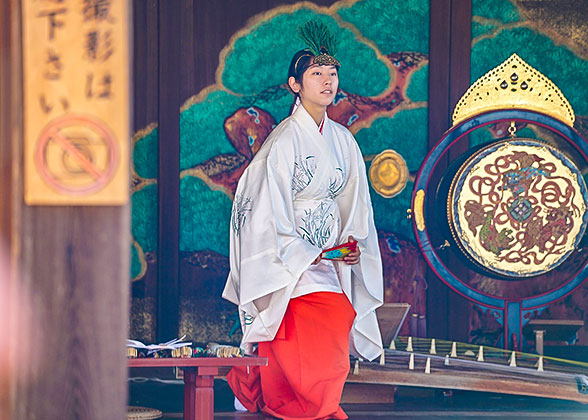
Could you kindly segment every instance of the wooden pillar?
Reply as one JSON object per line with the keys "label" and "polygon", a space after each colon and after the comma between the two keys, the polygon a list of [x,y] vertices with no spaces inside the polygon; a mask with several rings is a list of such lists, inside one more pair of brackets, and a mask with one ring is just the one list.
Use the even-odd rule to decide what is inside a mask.
{"label": "wooden pillar", "polygon": [[[428,136],[429,148],[433,147],[451,125],[451,115],[457,102],[470,85],[471,25],[471,0],[431,0],[430,5],[429,85],[429,119]],[[427,276],[429,285],[427,306],[428,320],[428,336],[444,338],[467,339],[465,328],[467,328],[465,313],[468,304],[466,300],[454,293],[429,270]],[[446,168],[449,160],[453,160],[467,149],[467,142],[463,142],[459,147],[454,147],[438,165],[438,168]]]}
{"label": "wooden pillar", "polygon": [[15,346],[11,345],[17,335],[16,310],[13,293],[13,288],[16,282],[11,273],[13,264],[11,260],[10,248],[13,237],[13,196],[12,173],[13,149],[10,144],[13,136],[17,140],[21,138],[21,132],[18,127],[18,122],[21,117],[21,110],[17,107],[22,96],[20,89],[18,46],[18,39],[15,35],[19,33],[20,27],[17,22],[12,21],[18,13],[12,2],[0,2],[0,93],[0,161],[0,315],[0,418],[5,419],[11,418],[11,396],[17,374],[13,360]]}
{"label": "wooden pillar", "polygon": [[180,0],[159,0],[159,101],[158,108],[159,131],[158,146],[159,150],[158,179],[158,252],[157,267],[158,273],[157,296],[157,316],[156,337],[159,342],[167,341],[177,336],[179,320],[180,289],[179,272],[179,148],[180,78],[179,79],[180,58],[179,54],[181,10]]}
{"label": "wooden pillar", "polygon": [[472,10],[472,0],[452,0],[451,13],[451,36],[450,59],[450,70],[449,74],[450,78],[449,95],[449,116],[451,116],[456,104],[470,86],[471,32]]}
{"label": "wooden pillar", "polygon": [[126,419],[127,391],[127,374],[125,348],[128,318],[130,206],[93,207],[75,206],[26,206],[23,199],[23,127],[22,54],[20,1],[0,2],[0,39],[1,43],[0,84],[2,93],[0,101],[0,160],[1,164],[0,195],[2,201],[0,223],[1,239],[7,244],[11,270],[7,276],[0,272],[0,286],[8,289],[8,305],[17,307],[8,313],[9,317],[0,316],[0,327],[7,327],[8,352],[0,351],[0,363],[8,361],[10,369],[0,372],[0,377],[7,377],[0,392],[9,391],[9,399],[0,409],[0,417],[14,420],[49,419]]}
{"label": "wooden pillar", "polygon": [[[450,122],[456,104],[470,86],[471,33],[471,0],[452,0],[451,17],[450,75],[449,96],[448,101]],[[451,339],[465,342],[469,342],[468,319],[469,309],[471,305],[470,301],[451,290],[448,295],[448,327]],[[467,279],[471,271],[463,264],[463,260],[456,257],[449,261],[453,272],[461,278]],[[469,141],[466,136],[459,144],[452,148],[449,154],[450,161],[455,160],[469,148]]]}
{"label": "wooden pillar", "polygon": [[[430,0],[430,32],[429,55],[429,95],[428,110],[429,114],[428,139],[429,148],[431,150],[449,126],[448,98],[449,94],[450,29],[451,23],[451,0]],[[427,296],[427,336],[442,338],[448,338],[448,298],[449,290],[431,270],[427,270],[427,281],[428,285]],[[447,165],[447,157],[437,164],[444,169]]]}

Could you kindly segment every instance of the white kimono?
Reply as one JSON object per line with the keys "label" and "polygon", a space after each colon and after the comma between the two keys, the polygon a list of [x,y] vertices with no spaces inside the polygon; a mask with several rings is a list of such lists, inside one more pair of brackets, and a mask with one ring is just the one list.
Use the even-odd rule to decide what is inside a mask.
{"label": "white kimono", "polygon": [[[382,344],[375,311],[383,302],[382,266],[363,158],[354,138],[348,130],[326,116],[321,134],[314,120],[303,106],[299,106],[292,115],[280,123],[269,136],[241,177],[236,192],[232,210],[230,240],[230,271],[223,294],[224,298],[238,305],[243,333],[242,347],[249,350],[253,343],[273,340],[280,325],[291,297],[315,291],[328,291],[341,290],[347,295],[357,314],[350,334],[350,350],[352,354],[371,360],[381,354]],[[322,266],[311,265],[322,250],[346,242],[350,234],[357,240],[361,253],[359,265],[349,265],[343,262],[321,261]],[[317,282],[317,273],[336,278]],[[336,270],[329,271],[334,263]]]}

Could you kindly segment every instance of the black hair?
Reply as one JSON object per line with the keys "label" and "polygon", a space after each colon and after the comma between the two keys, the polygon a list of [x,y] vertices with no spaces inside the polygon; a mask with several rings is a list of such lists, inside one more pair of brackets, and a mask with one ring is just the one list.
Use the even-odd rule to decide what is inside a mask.
{"label": "black hair", "polygon": [[288,73],[288,79],[293,76],[297,83],[302,83],[302,76],[305,70],[312,65],[312,60],[314,56],[309,50],[303,49],[296,52],[292,58],[289,68]]}

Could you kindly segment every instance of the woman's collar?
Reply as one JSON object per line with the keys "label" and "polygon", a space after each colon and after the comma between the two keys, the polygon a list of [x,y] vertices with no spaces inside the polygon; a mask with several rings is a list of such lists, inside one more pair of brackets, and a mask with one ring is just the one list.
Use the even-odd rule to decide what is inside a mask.
{"label": "woman's collar", "polygon": [[297,99],[292,112],[292,116],[301,123],[309,127],[313,126],[315,130],[322,134],[324,126],[329,119],[326,111],[320,124],[317,126],[316,122],[310,114],[304,107],[301,102]]}

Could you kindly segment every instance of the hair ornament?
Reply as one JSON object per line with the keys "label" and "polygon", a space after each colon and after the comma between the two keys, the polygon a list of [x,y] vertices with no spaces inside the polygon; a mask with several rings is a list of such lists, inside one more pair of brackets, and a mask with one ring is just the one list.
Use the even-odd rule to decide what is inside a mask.
{"label": "hair ornament", "polygon": [[337,53],[338,47],[338,41],[333,33],[331,33],[325,24],[316,20],[311,20],[302,26],[298,27],[298,35],[306,44],[308,50],[315,56],[312,60],[312,64],[341,67],[341,63],[333,56]]}

